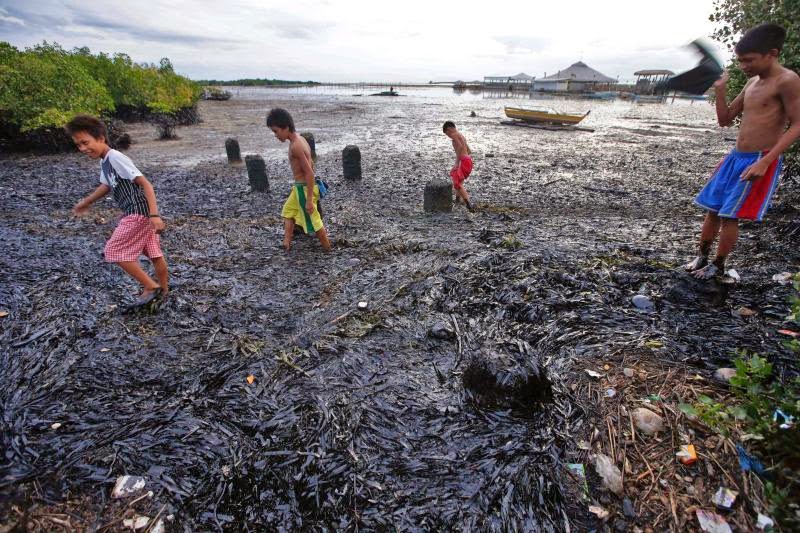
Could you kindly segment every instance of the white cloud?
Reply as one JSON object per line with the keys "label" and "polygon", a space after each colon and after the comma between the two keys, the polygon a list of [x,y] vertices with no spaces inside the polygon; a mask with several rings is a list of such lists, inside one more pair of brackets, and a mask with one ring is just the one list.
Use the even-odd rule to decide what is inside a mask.
{"label": "white cloud", "polygon": [[625,0],[606,2],[566,0],[549,3],[514,0],[499,4],[445,0],[406,0],[402,2],[298,0],[232,0],[226,3],[208,0],[152,0],[133,3],[111,0],[98,4],[77,0],[30,0],[24,4],[0,0],[0,25],[5,39],[18,46],[30,46],[43,40],[56,41],[68,48],[85,45],[96,51],[128,53],[134,60],[153,62],[168,55],[178,71],[196,78],[270,77],[330,81],[413,81],[474,79],[493,74],[511,74],[521,71],[537,76],[557,71],[580,59],[608,75],[628,79],[640,68],[667,68],[677,71],[693,66],[694,57],[679,47],[695,38],[709,35],[713,28],[707,17],[713,9],[712,0],[675,0],[670,4]]}

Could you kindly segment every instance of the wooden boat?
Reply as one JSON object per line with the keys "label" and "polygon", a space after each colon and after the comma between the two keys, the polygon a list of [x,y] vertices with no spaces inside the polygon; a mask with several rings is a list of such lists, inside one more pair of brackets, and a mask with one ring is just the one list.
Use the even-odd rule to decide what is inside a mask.
{"label": "wooden boat", "polygon": [[589,113],[589,111],[583,115],[573,115],[558,112],[550,108],[534,108],[530,109],[510,107],[505,107],[505,115],[509,118],[526,122],[545,124],[575,125],[581,122]]}

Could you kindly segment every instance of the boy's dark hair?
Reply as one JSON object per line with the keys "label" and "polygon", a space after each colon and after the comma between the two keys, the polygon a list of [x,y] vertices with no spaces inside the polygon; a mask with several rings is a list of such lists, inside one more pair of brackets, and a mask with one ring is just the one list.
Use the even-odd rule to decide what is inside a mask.
{"label": "boy's dark hair", "polygon": [[96,139],[101,139],[108,143],[107,130],[105,123],[97,117],[85,114],[79,114],[72,118],[64,127],[67,133],[71,136],[79,132],[86,132]]}
{"label": "boy's dark hair", "polygon": [[456,127],[454,123],[454,122],[447,120],[449,121],[445,121],[443,125],[443,132],[446,132],[448,128],[454,128]]}
{"label": "boy's dark hair", "polygon": [[786,35],[786,30],[777,24],[765,23],[747,30],[742,38],[735,46],[735,51],[737,54],[758,53],[764,55],[768,54],[770,50],[776,49],[780,52],[782,50]]}
{"label": "boy's dark hair", "polygon": [[267,127],[288,128],[290,132],[295,132],[295,127],[293,119],[289,112],[282,108],[273,108],[267,116],[266,121]]}

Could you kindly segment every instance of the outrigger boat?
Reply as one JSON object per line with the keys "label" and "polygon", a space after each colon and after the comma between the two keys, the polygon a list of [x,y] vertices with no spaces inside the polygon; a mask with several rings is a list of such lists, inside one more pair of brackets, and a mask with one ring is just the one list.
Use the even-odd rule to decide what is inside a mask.
{"label": "outrigger boat", "polygon": [[509,118],[525,122],[541,124],[570,125],[576,125],[589,115],[589,111],[582,115],[575,115],[560,113],[550,108],[534,108],[530,109],[510,107],[505,107],[505,115]]}

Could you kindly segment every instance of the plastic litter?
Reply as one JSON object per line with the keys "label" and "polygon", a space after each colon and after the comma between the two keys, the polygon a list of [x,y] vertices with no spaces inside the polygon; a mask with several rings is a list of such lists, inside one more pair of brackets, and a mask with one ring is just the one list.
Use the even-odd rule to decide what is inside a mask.
{"label": "plastic litter", "polygon": [[617,393],[617,391],[613,388],[608,388],[605,393],[606,397],[611,398],[615,397]]}
{"label": "plastic litter", "polygon": [[738,496],[738,492],[721,486],[716,492],[712,498],[712,502],[719,508],[725,510],[730,510],[733,506]]}
{"label": "plastic litter", "polygon": [[591,513],[595,514],[599,519],[603,520],[607,519],[610,513],[605,509],[599,506],[591,505],[588,509]]}
{"label": "plastic litter", "polygon": [[54,430],[60,429],[59,428],[63,425],[60,423],[56,422],[51,425],[51,429]]}
{"label": "plastic litter", "polygon": [[784,329],[780,329],[782,330],[778,330],[778,333],[796,338],[796,337],[800,336],[800,333],[796,332],[792,330]]}
{"label": "plastic litter", "polygon": [[593,370],[587,369],[585,371],[590,377],[595,378],[599,378],[603,375]]}
{"label": "plastic litter", "polygon": [[759,460],[748,453],[741,444],[737,444],[736,447],[737,452],[741,469],[746,472],[748,471],[752,471],[760,476],[764,476],[766,471],[764,466]]}
{"label": "plastic litter", "polygon": [[358,309],[364,310],[368,308],[368,302],[366,301],[359,301],[357,305]]}
{"label": "plastic litter", "polygon": [[715,378],[722,381],[729,382],[732,377],[736,375],[736,369],[727,367],[723,367],[717,369],[714,374]]}
{"label": "plastic litter", "polygon": [[779,427],[784,430],[791,429],[794,425],[794,416],[785,414],[782,410],[776,409],[773,414],[773,421],[779,423]]}
{"label": "plastic litter", "polygon": [[0,311],[0,318],[4,318],[8,316],[9,314],[9,312],[7,311]]}
{"label": "plastic litter", "polygon": [[718,514],[700,509],[696,509],[696,514],[701,530],[710,533],[732,533],[732,530],[724,518]]}
{"label": "plastic litter", "polygon": [[611,458],[604,454],[598,453],[595,458],[595,468],[597,472],[603,480],[604,486],[616,494],[620,496],[623,494],[623,485],[621,472]]}
{"label": "plastic litter", "polygon": [[769,517],[761,513],[758,513],[756,527],[761,530],[766,530],[774,527],[774,521]]}
{"label": "plastic litter", "polygon": [[691,465],[697,461],[697,457],[695,448],[693,444],[686,445],[682,445],[676,455],[681,463],[685,465]]}
{"label": "plastic litter", "polygon": [[663,418],[659,415],[645,408],[636,408],[632,414],[633,420],[638,430],[647,435],[653,435],[664,430]]}
{"label": "plastic litter", "polygon": [[772,280],[782,285],[790,284],[793,274],[790,272],[781,272],[783,273],[776,274],[772,276]]}
{"label": "plastic litter", "polygon": [[734,269],[730,269],[725,272],[725,276],[736,282],[740,282],[741,278],[737,271]]}
{"label": "plastic litter", "polygon": [[246,379],[248,383],[249,384],[253,384],[255,380],[255,376],[251,374],[252,375],[248,375]]}

